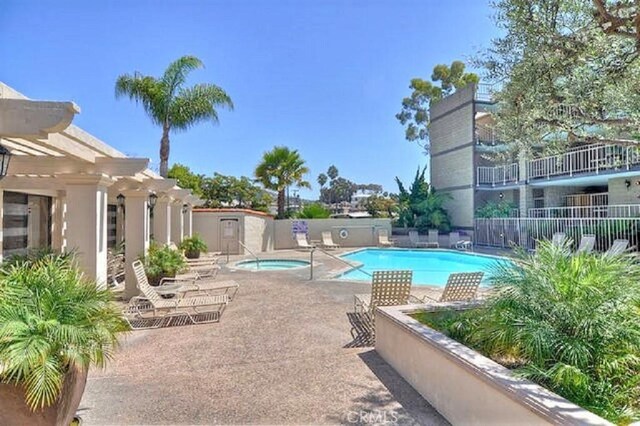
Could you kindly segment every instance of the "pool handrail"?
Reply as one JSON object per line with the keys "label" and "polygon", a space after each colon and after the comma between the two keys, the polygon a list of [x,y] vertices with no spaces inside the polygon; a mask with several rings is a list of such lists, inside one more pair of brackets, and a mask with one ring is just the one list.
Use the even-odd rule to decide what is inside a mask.
{"label": "pool handrail", "polygon": [[374,276],[370,273],[362,269],[364,266],[363,264],[357,265],[355,265],[351,263],[340,257],[334,255],[326,251],[319,247],[315,247],[315,250],[319,250],[326,255],[345,264],[350,267],[350,268],[359,270],[365,274],[370,277]]}
{"label": "pool handrail", "polygon": [[237,242],[254,257],[256,261],[256,269],[259,270],[260,268],[260,260],[256,254],[243,243],[240,241]]}

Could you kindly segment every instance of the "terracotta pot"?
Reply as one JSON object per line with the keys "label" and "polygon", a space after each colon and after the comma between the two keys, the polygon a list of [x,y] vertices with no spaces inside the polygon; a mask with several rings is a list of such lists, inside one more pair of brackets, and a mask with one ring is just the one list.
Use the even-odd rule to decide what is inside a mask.
{"label": "terracotta pot", "polygon": [[72,421],[80,403],[85,387],[87,379],[87,371],[73,369],[66,375],[61,394],[57,401],[52,405],[33,412],[26,403],[24,388],[19,385],[0,383],[0,425],[7,426],[19,426],[23,425],[38,426],[68,426]]}
{"label": "terracotta pot", "polygon": [[201,252],[199,251],[185,251],[185,257],[189,259],[198,259],[200,256]]}
{"label": "terracotta pot", "polygon": [[147,275],[148,280],[150,285],[153,286],[158,286],[163,278],[175,278],[175,273],[173,274],[163,274],[156,276]]}

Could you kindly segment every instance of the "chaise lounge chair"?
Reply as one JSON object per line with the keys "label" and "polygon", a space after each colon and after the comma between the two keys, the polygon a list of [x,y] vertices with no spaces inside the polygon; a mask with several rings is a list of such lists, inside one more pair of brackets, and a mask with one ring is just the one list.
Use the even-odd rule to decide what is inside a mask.
{"label": "chaise lounge chair", "polygon": [[425,295],[422,300],[423,303],[436,302],[440,303],[445,302],[472,301],[476,299],[478,289],[481,283],[484,273],[482,272],[473,272],[469,273],[454,273],[450,274],[442,294],[438,300]]}
{"label": "chaise lounge chair", "polygon": [[553,235],[552,240],[552,244],[555,246],[561,246],[565,243],[566,239],[566,234],[563,232],[555,232]]}
{"label": "chaise lounge chair", "polygon": [[331,231],[324,231],[321,233],[322,241],[322,247],[329,250],[334,249],[340,248],[340,246],[339,245],[334,243],[332,239],[332,236]]}
{"label": "chaise lounge chair", "polygon": [[394,245],[393,241],[390,240],[388,235],[388,231],[385,229],[379,229],[378,232],[378,245],[384,247],[393,247]]}
{"label": "chaise lounge chair", "polygon": [[354,310],[357,312],[368,312],[374,315],[376,307],[383,306],[409,305],[413,271],[409,270],[391,270],[389,271],[374,271],[372,278],[371,290],[371,294],[360,294],[354,296]]}
{"label": "chaise lounge chair", "polygon": [[213,296],[177,297],[170,299],[164,299],[149,283],[142,262],[134,261],[133,266],[138,287],[143,295],[133,297],[124,312],[125,318],[133,329],[140,329],[166,327],[172,325],[200,324],[205,323],[218,322],[229,300],[229,296],[225,294]]}
{"label": "chaise lounge chair", "polygon": [[615,256],[623,254],[628,248],[629,242],[627,239],[616,239],[606,252],[605,255],[610,256]]}
{"label": "chaise lounge chair", "polygon": [[583,234],[578,248],[577,251],[579,253],[591,253],[593,250],[595,246],[596,238],[595,234]]}
{"label": "chaise lounge chair", "polygon": [[428,232],[428,236],[427,247],[432,248],[439,248],[439,234],[438,230],[436,230],[430,229]]}
{"label": "chaise lounge chair", "polygon": [[409,231],[409,238],[413,246],[417,248],[422,247],[427,247],[429,243],[421,241],[420,240],[419,235],[417,231]]}
{"label": "chaise lounge chair", "polygon": [[455,231],[449,233],[449,242],[450,248],[454,248],[458,250],[469,251],[472,247],[472,242],[469,240],[461,239],[459,232]]}
{"label": "chaise lounge chair", "polygon": [[315,248],[315,246],[309,243],[307,239],[307,237],[305,233],[296,233],[295,236],[297,245],[297,249],[304,250],[311,250]]}

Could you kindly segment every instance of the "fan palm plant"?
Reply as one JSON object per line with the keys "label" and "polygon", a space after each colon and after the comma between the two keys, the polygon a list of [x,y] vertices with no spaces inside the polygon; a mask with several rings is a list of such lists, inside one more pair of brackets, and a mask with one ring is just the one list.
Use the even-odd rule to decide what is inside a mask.
{"label": "fan palm plant", "polygon": [[281,146],[277,146],[272,150],[264,153],[261,163],[257,166],[254,173],[256,180],[262,184],[266,189],[277,191],[278,218],[285,218],[285,191],[287,187],[294,185],[298,187],[310,188],[311,187],[308,181],[304,180],[304,175],[310,172],[297,150],[290,150],[289,148]]}
{"label": "fan palm plant", "polygon": [[[117,344],[117,334],[128,329],[119,311],[111,301],[111,291],[97,287],[96,283],[86,279],[74,265],[70,257],[56,254],[46,254],[38,258],[32,258],[4,265],[0,273],[0,383],[16,385],[24,389],[25,401],[32,410],[39,411],[58,403],[62,394],[74,391],[72,385],[67,388],[69,375],[87,371],[90,365],[102,366],[112,357]],[[70,409],[65,403],[63,409]],[[71,413],[75,412],[76,404]]]}
{"label": "fan palm plant", "polygon": [[185,130],[202,121],[218,122],[218,114],[215,107],[225,107],[233,109],[233,103],[228,94],[221,88],[212,84],[197,84],[190,87],[185,87],[186,79],[189,73],[204,66],[200,59],[194,56],[183,56],[170,64],[160,78],[142,75],[138,72],[120,75],[117,79],[115,86],[116,97],[126,96],[141,103],[145,111],[155,125],[162,126],[162,137],[160,143],[160,173],[162,177],[167,177],[170,148],[170,130]]}

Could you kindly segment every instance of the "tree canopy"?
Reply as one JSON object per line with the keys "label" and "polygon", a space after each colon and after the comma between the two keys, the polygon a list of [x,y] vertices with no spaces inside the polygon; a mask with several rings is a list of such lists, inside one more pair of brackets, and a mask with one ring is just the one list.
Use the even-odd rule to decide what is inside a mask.
{"label": "tree canopy", "polygon": [[399,190],[398,199],[398,208],[399,212],[397,222],[399,226],[408,227],[416,227],[421,231],[425,231],[429,229],[437,229],[446,232],[450,230],[450,220],[447,212],[442,205],[451,197],[447,194],[442,192],[436,192],[434,188],[428,183],[425,176],[426,171],[426,167],[421,171],[419,167],[413,181],[408,190],[397,176],[396,181]]}
{"label": "tree canopy", "polygon": [[430,81],[419,78],[413,78],[410,82],[411,95],[402,99],[402,110],[395,116],[405,128],[405,138],[409,141],[418,143],[424,148],[425,152],[429,152],[429,109],[432,104],[437,102],[457,89],[464,87],[470,83],[477,83],[479,79],[478,75],[465,71],[465,64],[460,61],[453,61],[450,66],[443,64],[436,65],[433,69]]}
{"label": "tree canopy", "polygon": [[552,150],[560,150],[575,142],[600,143],[636,143],[640,136],[637,129],[640,125],[640,78],[639,41],[636,24],[638,20],[637,2],[631,0],[614,2],[594,0],[500,0],[495,3],[497,24],[505,33],[476,61],[487,70],[489,79],[502,82],[502,89],[495,95],[501,106],[496,115],[496,129],[499,136],[512,150],[529,152],[539,146]]}

